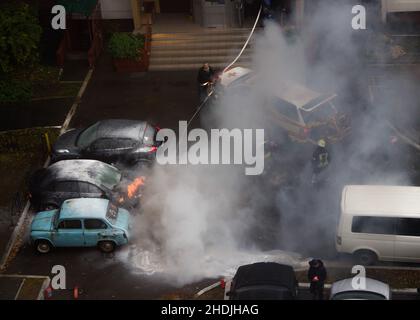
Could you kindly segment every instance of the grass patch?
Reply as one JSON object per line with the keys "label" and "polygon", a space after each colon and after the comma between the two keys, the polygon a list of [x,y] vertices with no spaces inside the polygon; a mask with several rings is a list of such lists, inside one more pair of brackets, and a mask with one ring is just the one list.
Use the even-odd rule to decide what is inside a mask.
{"label": "grass patch", "polygon": [[59,132],[59,128],[30,128],[28,129],[16,130],[0,133],[0,175],[2,178],[0,181],[0,207],[8,207],[18,191],[26,195],[27,191],[27,183],[30,176],[34,171],[42,166],[47,157],[47,151],[45,139],[43,137],[44,133],[48,133],[51,144],[57,139]]}
{"label": "grass patch", "polygon": [[54,86],[46,88],[39,89],[33,92],[33,99],[35,100],[52,98],[57,97],[75,97],[80,89],[81,85],[81,82],[69,82],[71,83],[65,82],[59,82]]}

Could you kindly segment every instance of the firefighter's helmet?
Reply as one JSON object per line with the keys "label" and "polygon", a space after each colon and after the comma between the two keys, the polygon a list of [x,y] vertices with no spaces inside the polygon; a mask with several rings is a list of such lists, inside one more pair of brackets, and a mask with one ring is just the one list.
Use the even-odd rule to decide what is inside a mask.
{"label": "firefighter's helmet", "polygon": [[318,139],[318,146],[322,147],[323,148],[327,147],[326,146],[326,141],[324,139],[320,139],[319,141]]}

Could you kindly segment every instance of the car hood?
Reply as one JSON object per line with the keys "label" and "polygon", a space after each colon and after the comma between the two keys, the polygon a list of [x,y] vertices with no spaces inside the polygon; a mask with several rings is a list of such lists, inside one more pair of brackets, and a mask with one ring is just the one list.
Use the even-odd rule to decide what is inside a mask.
{"label": "car hood", "polygon": [[53,223],[53,219],[58,210],[51,210],[49,211],[45,211],[37,213],[34,218],[31,225],[31,231],[49,231],[52,229]]}
{"label": "car hood", "polygon": [[54,151],[56,151],[62,149],[66,149],[70,151],[70,152],[75,151],[79,149],[76,145],[76,141],[78,136],[82,130],[83,129],[71,129],[60,136],[55,143],[53,147]]}

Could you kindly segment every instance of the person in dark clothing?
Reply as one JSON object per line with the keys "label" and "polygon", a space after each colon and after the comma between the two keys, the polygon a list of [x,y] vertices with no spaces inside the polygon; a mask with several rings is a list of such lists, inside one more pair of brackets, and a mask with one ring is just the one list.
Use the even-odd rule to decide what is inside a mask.
{"label": "person in dark clothing", "polygon": [[208,63],[204,63],[204,65],[199,69],[197,79],[198,83],[199,99],[201,104],[207,96],[208,94],[208,86],[213,82],[213,78],[215,73],[213,69],[210,67]]}
{"label": "person in dark clothing", "polygon": [[327,272],[322,261],[319,259],[312,259],[309,263],[310,267],[307,276],[310,283],[310,292],[313,296],[313,300],[323,300],[323,294],[325,281],[327,276]]}
{"label": "person in dark clothing", "polygon": [[331,160],[331,156],[326,147],[326,143],[324,139],[320,139],[318,142],[318,145],[314,151],[312,157],[312,168],[313,170],[312,183],[315,183],[317,181],[317,177],[321,171],[323,171],[329,164]]}

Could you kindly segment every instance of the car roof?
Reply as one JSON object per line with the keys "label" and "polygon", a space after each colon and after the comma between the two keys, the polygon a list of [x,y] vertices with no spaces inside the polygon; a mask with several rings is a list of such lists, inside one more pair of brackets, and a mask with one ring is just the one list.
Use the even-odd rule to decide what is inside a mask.
{"label": "car roof", "polygon": [[143,137],[143,134],[147,125],[146,121],[133,120],[117,119],[108,119],[97,122],[98,126],[97,131],[97,138],[124,138],[138,140]]}
{"label": "car roof", "polygon": [[89,198],[79,198],[75,199],[71,199],[64,201],[61,207],[60,212],[59,219],[79,218],[89,218],[98,219],[105,218],[107,207],[108,209],[109,200],[105,199]]}
{"label": "car roof", "polygon": [[380,216],[388,215],[393,216],[397,215],[402,217],[407,215],[407,217],[420,215],[420,187],[410,186],[396,186],[374,185],[349,185],[344,187],[342,194],[341,206],[343,214],[353,215]]}
{"label": "car roof", "polygon": [[371,292],[379,294],[383,296],[387,299],[391,298],[390,297],[390,289],[389,285],[380,281],[373,279],[369,278],[365,278],[365,288],[354,289],[352,284],[353,278],[347,278],[349,279],[344,279],[333,283],[331,289],[331,296],[341,293],[346,292],[351,292],[355,291],[359,292],[363,291],[364,292]]}
{"label": "car roof", "polygon": [[[64,160],[56,162],[47,168],[41,182],[44,186],[53,181],[79,181],[91,183],[97,186],[104,186],[109,189],[112,189],[119,181],[121,177],[121,174],[118,169],[108,164],[95,160],[87,160],[78,159],[74,160]],[[116,174],[116,179],[114,178],[114,174]]]}
{"label": "car roof", "polygon": [[[277,83],[276,90],[276,97],[296,106],[296,107],[305,111],[311,111],[320,105],[336,97],[336,94],[323,94],[315,91],[293,81],[283,81]],[[246,81],[247,83],[257,81],[258,75],[250,69],[241,67],[235,67],[225,72],[221,77],[221,84],[224,86],[228,86],[236,82]]]}
{"label": "car roof", "polygon": [[274,285],[287,287],[292,290],[296,285],[294,269],[290,266],[272,262],[260,262],[257,263],[240,266],[237,271],[234,277],[235,285],[236,290],[242,287],[262,285]]}

